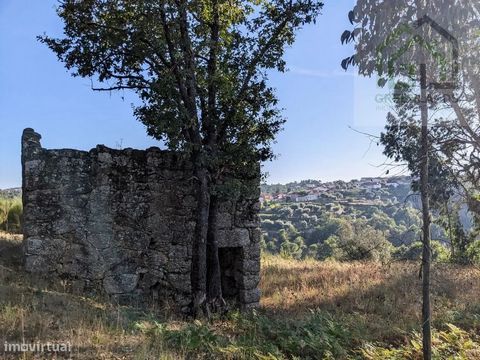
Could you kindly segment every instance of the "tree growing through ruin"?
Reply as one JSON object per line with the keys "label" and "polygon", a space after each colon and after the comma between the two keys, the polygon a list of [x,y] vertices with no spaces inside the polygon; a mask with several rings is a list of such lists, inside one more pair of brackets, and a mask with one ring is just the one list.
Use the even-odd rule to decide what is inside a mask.
{"label": "tree growing through ruin", "polygon": [[271,143],[284,123],[273,88],[268,85],[267,70],[285,71],[284,50],[295,41],[295,33],[304,25],[314,22],[322,7],[322,2],[311,0],[251,0],[247,1],[229,0],[82,0],[65,0],[59,5],[58,14],[64,24],[64,35],[61,39],[42,36],[38,39],[52,49],[73,75],[95,79],[92,89],[98,91],[133,90],[142,102],[133,110],[137,119],[146,125],[149,135],[164,142],[169,149],[182,151],[194,164],[194,180],[198,189],[198,207],[193,247],[192,270],[192,312],[195,316],[200,309],[216,308],[224,303],[221,290],[216,230],[218,198],[224,191],[226,177],[258,176],[257,162],[273,158]]}

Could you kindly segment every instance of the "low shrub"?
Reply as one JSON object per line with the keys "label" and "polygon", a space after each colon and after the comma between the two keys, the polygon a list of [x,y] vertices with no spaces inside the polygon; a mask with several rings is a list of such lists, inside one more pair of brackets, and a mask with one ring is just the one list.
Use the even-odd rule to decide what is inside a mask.
{"label": "low shrub", "polygon": [[285,319],[279,319],[268,317],[254,313],[247,315],[236,312],[230,313],[227,320],[218,319],[211,324],[198,321],[184,325],[180,328],[172,329],[165,324],[159,323],[138,324],[137,328],[149,337],[150,346],[159,350],[166,348],[173,349],[190,359],[201,359],[208,358],[276,360],[301,358],[306,359],[334,359],[345,358],[352,343],[352,334],[330,316],[318,311],[311,311],[310,315],[303,320]]}
{"label": "low shrub", "polygon": [[[476,359],[480,358],[480,345],[478,337],[467,332],[451,324],[447,324],[447,329],[444,331],[434,331],[432,342],[432,358],[437,359]],[[415,333],[407,344],[396,348],[390,348],[379,345],[369,344],[365,345],[361,351],[362,356],[366,359],[371,360],[375,360],[382,359],[386,360],[415,359],[422,359],[422,339],[420,334]]]}

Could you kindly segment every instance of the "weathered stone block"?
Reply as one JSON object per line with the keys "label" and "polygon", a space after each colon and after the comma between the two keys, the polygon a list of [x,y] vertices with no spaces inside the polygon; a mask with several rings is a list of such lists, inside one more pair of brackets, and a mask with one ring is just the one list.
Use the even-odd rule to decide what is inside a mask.
{"label": "weathered stone block", "polygon": [[243,259],[244,261],[249,260],[258,260],[259,262],[261,252],[260,245],[259,241],[254,243],[251,243],[244,247],[243,250]]}
{"label": "weathered stone block", "polygon": [[129,293],[135,290],[139,279],[139,274],[116,274],[105,277],[103,284],[106,292],[111,295],[114,294],[122,294]]}
{"label": "weathered stone block", "polygon": [[44,247],[43,246],[43,242],[41,239],[33,238],[29,238],[24,240],[25,251],[27,255],[35,255],[39,254],[43,251]]}
{"label": "weathered stone block", "polygon": [[167,275],[167,280],[170,284],[172,288],[182,293],[190,293],[191,291],[191,283],[190,274],[176,274],[172,273]]}
{"label": "weathered stone block", "polygon": [[243,261],[241,266],[242,272],[247,273],[253,273],[253,274],[261,272],[260,271],[260,262],[258,261],[259,260],[254,258],[252,259],[247,259]]}
{"label": "weathered stone block", "polygon": [[218,215],[218,228],[221,229],[230,229],[232,226],[233,225],[232,216],[230,213],[223,212]]}
{"label": "weathered stone block", "polygon": [[258,303],[260,300],[261,293],[259,289],[255,289],[251,290],[240,290],[239,297],[241,302],[245,304],[256,303]]}
{"label": "weathered stone block", "polygon": [[218,247],[242,247],[248,245],[250,242],[250,238],[248,229],[240,228],[236,228],[231,230],[227,230],[223,229],[218,231]]}
{"label": "weathered stone block", "polygon": [[249,230],[250,232],[250,238],[252,243],[259,243],[262,237],[262,233],[261,229],[257,227]]}
{"label": "weathered stone block", "polygon": [[240,277],[239,281],[239,285],[241,289],[246,290],[256,289],[258,286],[260,279],[260,277],[258,273],[254,274],[246,274]]}
{"label": "weathered stone block", "polygon": [[36,255],[31,255],[26,257],[25,266],[26,270],[33,273],[47,273],[51,271],[52,271],[52,263],[48,261],[47,257]]}

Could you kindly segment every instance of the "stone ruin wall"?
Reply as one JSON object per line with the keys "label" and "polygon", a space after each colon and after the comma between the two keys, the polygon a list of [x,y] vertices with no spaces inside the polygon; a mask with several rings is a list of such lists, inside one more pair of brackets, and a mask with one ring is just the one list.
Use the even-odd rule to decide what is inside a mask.
{"label": "stone ruin wall", "polygon": [[[81,293],[105,293],[121,303],[159,303],[173,301],[175,305],[184,310],[190,301],[191,287],[190,275],[196,201],[192,177],[192,166],[175,153],[153,148],[144,151],[128,149],[114,150],[101,145],[90,151],[43,149],[40,142],[41,136],[30,129],[25,129],[22,140],[25,266],[28,271],[64,279],[73,291]],[[222,285],[225,294],[244,308],[258,305],[260,294],[258,289],[260,265],[260,234],[258,213],[259,181],[253,181],[249,193],[221,204],[219,218],[219,253],[222,270]]]}

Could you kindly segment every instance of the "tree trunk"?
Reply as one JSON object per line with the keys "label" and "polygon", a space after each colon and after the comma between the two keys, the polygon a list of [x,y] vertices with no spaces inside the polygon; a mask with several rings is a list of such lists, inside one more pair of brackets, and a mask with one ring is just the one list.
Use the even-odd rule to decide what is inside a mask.
{"label": "tree trunk", "polygon": [[422,312],[423,352],[423,358],[426,360],[431,360],[431,336],[430,283],[431,250],[430,243],[430,224],[431,220],[430,216],[429,193],[428,179],[429,157],[428,124],[427,84],[426,73],[426,64],[420,64],[421,88],[421,98],[420,105],[422,126],[421,135],[420,166],[420,186],[422,205],[423,231],[422,275],[422,295],[423,299]]}
{"label": "tree trunk", "polygon": [[192,251],[192,270],[191,274],[192,296],[193,296],[191,308],[192,316],[197,317],[200,309],[206,310],[207,278],[207,239],[209,216],[210,200],[209,183],[207,171],[202,166],[198,155],[193,156],[194,164],[194,175],[198,183],[197,205],[196,224],[194,232],[194,241]]}
{"label": "tree trunk", "polygon": [[210,308],[214,312],[220,312],[224,310],[226,304],[223,298],[221,283],[221,271],[219,257],[218,236],[217,238],[218,230],[218,198],[214,194],[211,198],[210,205],[209,222],[207,240],[207,302]]}

